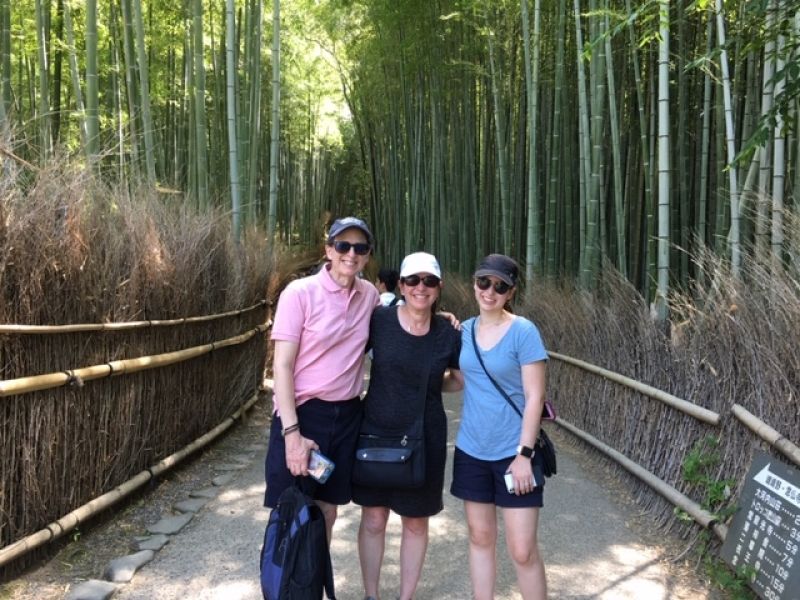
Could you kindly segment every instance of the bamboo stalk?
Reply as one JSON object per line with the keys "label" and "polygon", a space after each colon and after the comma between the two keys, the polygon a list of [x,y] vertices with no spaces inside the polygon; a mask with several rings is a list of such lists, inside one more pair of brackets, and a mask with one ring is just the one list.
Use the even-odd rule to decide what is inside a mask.
{"label": "bamboo stalk", "polygon": [[727,526],[717,522],[715,516],[707,511],[691,499],[624,455],[592,436],[559,417],[555,422],[560,426],[606,455],[649,486],[674,505],[689,514],[694,520],[705,528],[711,528],[723,542],[727,535]]}
{"label": "bamboo stalk", "polygon": [[95,515],[123,499],[156,476],[173,467],[191,453],[207,445],[233,424],[239,417],[253,406],[258,399],[258,393],[256,393],[229,417],[213,429],[177,452],[167,457],[110,491],[92,500],[36,532],[0,549],[0,567],[46,543],[59,538]]}
{"label": "bamboo stalk", "polygon": [[57,326],[53,325],[20,325],[16,324],[0,325],[0,334],[6,333],[21,334],[42,334],[65,333],[93,331],[116,331],[136,329],[149,327],[170,326],[192,323],[206,322],[233,316],[237,316],[270,304],[267,300],[263,300],[258,303],[245,308],[216,314],[168,320],[155,320],[84,324],[74,324]]}
{"label": "bamboo stalk", "polygon": [[548,352],[550,357],[583,369],[635,390],[643,394],[658,400],[699,420],[715,426],[719,424],[720,416],[719,414],[646,384],[620,374],[568,356],[553,352]]}
{"label": "bamboo stalk", "polygon": [[732,411],[734,416],[761,438],[783,454],[788,458],[796,465],[800,466],[800,448],[787,439],[779,432],[738,404],[733,404]]}
{"label": "bamboo stalk", "polygon": [[98,379],[114,375],[128,374],[145,370],[166,366],[198,357],[224,347],[240,344],[248,340],[258,333],[266,331],[270,325],[262,324],[251,330],[236,336],[215,342],[171,352],[154,355],[111,361],[107,363],[77,369],[0,381],[0,397],[54,388],[73,383]]}

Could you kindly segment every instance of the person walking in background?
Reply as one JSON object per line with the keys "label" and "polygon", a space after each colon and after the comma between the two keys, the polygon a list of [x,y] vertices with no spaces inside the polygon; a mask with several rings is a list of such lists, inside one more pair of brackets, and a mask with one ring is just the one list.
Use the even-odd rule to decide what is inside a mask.
{"label": "person walking in background", "polygon": [[353,501],[363,507],[358,536],[358,547],[366,600],[379,598],[379,579],[384,553],[386,527],[390,509],[401,516],[402,528],[400,555],[401,579],[400,600],[411,600],[417,587],[427,550],[429,517],[443,510],[442,496],[446,456],[447,422],[442,400],[443,380],[447,369],[457,369],[461,335],[446,318],[435,314],[442,286],[441,269],[435,256],[420,252],[406,256],[402,263],[400,274],[400,289],[406,304],[376,309],[371,319],[369,345],[374,353],[369,388],[364,401],[364,422],[362,430],[401,437],[414,424],[421,411],[424,416],[425,481],[421,488],[405,489],[353,485]]}
{"label": "person walking in background", "polygon": [[377,278],[377,282],[376,286],[380,294],[380,301],[383,306],[392,306],[403,302],[403,300],[397,296],[395,292],[400,274],[395,270],[386,268],[382,268],[378,271]]}
{"label": "person walking in background", "polygon": [[328,233],[325,252],[328,262],[317,274],[291,282],[280,295],[270,336],[275,342],[273,370],[274,374],[274,417],[272,421],[265,467],[266,488],[265,507],[275,507],[280,494],[293,483],[295,476],[307,476],[310,450],[315,448],[333,461],[335,467],[327,482],[315,487],[312,495],[324,514],[329,542],[339,506],[351,501],[351,473],[362,410],[360,395],[363,383],[363,363],[371,313],[379,303],[378,291],[371,283],[358,277],[368,262],[374,243],[372,235],[365,222],[352,216],[334,221]]}
{"label": "person walking in background", "polygon": [[[544,403],[547,354],[538,330],[532,322],[511,312],[509,303],[518,287],[519,266],[506,255],[492,254],[482,260],[474,274],[474,292],[480,313],[478,317],[467,320],[462,326],[462,344],[459,362],[461,370],[455,374],[464,379],[464,401],[462,419],[456,438],[451,493],[464,501],[469,533],[469,562],[474,599],[489,600],[494,597],[496,575],[497,507],[502,509],[508,551],[515,568],[522,598],[526,600],[544,600],[547,594],[544,564],[539,552],[537,538],[539,509],[543,504],[543,477],[540,457],[534,453]],[[490,376],[519,408],[523,418],[509,404],[491,380]],[[505,474],[510,473],[512,492],[508,491]]]}

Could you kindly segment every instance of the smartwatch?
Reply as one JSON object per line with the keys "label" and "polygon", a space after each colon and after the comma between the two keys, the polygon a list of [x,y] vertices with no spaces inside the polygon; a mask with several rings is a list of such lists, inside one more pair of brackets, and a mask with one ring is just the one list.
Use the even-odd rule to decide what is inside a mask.
{"label": "smartwatch", "polygon": [[527,458],[531,458],[534,452],[533,448],[522,445],[518,445],[517,448],[517,454],[521,455]]}

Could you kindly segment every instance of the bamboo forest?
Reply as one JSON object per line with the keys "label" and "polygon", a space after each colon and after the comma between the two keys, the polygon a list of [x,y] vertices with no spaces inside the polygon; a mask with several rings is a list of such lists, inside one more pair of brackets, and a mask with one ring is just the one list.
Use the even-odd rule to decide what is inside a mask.
{"label": "bamboo forest", "polygon": [[254,227],[276,243],[307,246],[318,243],[326,219],[352,213],[365,217],[375,229],[379,261],[396,264],[405,253],[423,248],[437,254],[447,269],[467,275],[476,258],[492,250],[511,254],[523,264],[527,276],[572,281],[591,290],[602,268],[614,267],[656,305],[673,288],[685,289],[698,276],[693,257],[702,247],[725,259],[735,277],[745,256],[772,262],[774,268],[798,269],[787,241],[800,187],[800,137],[798,131],[800,4],[795,0],[299,0],[192,0],[177,2],[146,0],[0,0],[1,150],[4,175],[24,187],[31,174],[57,160],[129,187],[148,184],[168,203],[181,202],[201,212],[215,206],[230,215],[232,236]]}
{"label": "bamboo forest", "polygon": [[[560,450],[558,485],[576,506],[553,500],[552,539],[569,541],[555,597],[663,597],[650,592],[620,596],[591,580],[599,571],[619,586],[648,570],[618,571],[620,556],[642,557],[649,540],[676,533],[675,561],[659,553],[648,564],[683,561],[698,572],[716,558],[744,490],[750,492],[752,459],[800,465],[800,0],[0,0],[0,599],[27,600],[54,595],[11,595],[44,559],[66,551],[44,569],[61,598],[67,586],[98,575],[81,540],[95,515],[130,542],[149,523],[144,495],[182,480],[184,471],[165,472],[225,436],[259,424],[258,444],[232,482],[266,453],[265,427],[287,434],[272,411],[271,385],[294,368],[298,344],[286,343],[276,362],[271,327],[281,291],[344,248],[350,262],[348,281],[326,290],[335,301],[289,300],[303,333],[342,309],[342,323],[309,336],[327,357],[349,343],[340,379],[356,378],[345,398],[358,393],[363,355],[357,345],[373,307],[353,296],[369,293],[379,268],[397,269],[410,252],[430,252],[438,258],[436,308],[463,321],[486,312],[480,295],[512,294],[514,312],[536,323],[536,363],[547,361],[547,369],[528,369],[515,397],[546,396],[559,416],[546,424]],[[244,532],[218,536],[228,544],[257,535],[247,552],[206,554],[214,563],[191,582],[205,586],[213,572],[258,581],[230,564],[255,568],[264,525],[262,467],[256,464],[258,482],[233,498],[248,505]],[[437,524],[431,544],[442,544],[453,573],[429,560],[430,579],[469,586],[466,529],[451,540]],[[483,256],[507,254],[519,264],[521,277],[492,286],[471,277]],[[596,492],[573,493],[572,483],[588,481],[568,469],[584,465],[625,518],[588,517]],[[600,520],[616,531],[641,520],[650,531],[627,546],[610,537],[603,556],[588,545]],[[327,237],[336,218],[362,217],[374,236],[374,246]],[[442,403],[442,381],[399,361],[395,379],[421,380],[427,407]],[[355,545],[347,553],[332,544],[338,563],[354,570],[336,583],[352,587],[339,597],[362,598]],[[748,587],[756,575],[732,562],[715,569],[723,587]],[[779,583],[798,581],[800,562],[786,554]],[[457,350],[415,357],[454,368]],[[446,414],[455,433],[464,401],[454,394]],[[142,505],[141,522],[126,528],[111,521]],[[124,597],[211,597],[182,591]],[[459,507],[446,516],[453,527],[468,527]],[[313,358],[314,370],[334,372],[334,360]],[[786,531],[787,546],[798,552],[798,530]],[[465,598],[466,593],[419,594],[428,598]],[[201,512],[235,518],[228,507]],[[294,383],[279,385],[279,394],[294,395]],[[593,593],[563,591],[584,582]],[[295,341],[293,327],[276,338]]]}

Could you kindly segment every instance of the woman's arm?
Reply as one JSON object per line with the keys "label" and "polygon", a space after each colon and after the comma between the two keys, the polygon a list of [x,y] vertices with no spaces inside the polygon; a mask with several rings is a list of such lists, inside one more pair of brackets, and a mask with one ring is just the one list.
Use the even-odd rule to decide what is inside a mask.
{"label": "woman's arm", "polygon": [[523,415],[522,429],[519,444],[533,448],[538,434],[545,397],[546,385],[546,361],[538,361],[530,364],[523,365],[521,369],[523,389],[525,397],[525,407]]}
{"label": "woman's arm", "polygon": [[442,391],[448,393],[461,391],[464,387],[464,382],[463,375],[459,369],[449,369],[445,371],[443,378]]}
{"label": "woman's arm", "polygon": [[[533,449],[538,435],[545,396],[546,372],[546,361],[541,360],[533,363],[522,365],[521,370],[523,389],[525,397],[525,406],[523,414],[519,445]],[[532,463],[530,458],[518,454],[510,464],[509,469],[512,473],[517,493],[527,493],[532,490],[531,481],[533,477]],[[535,483],[540,486],[540,481]]]}
{"label": "woman's arm", "polygon": [[[294,380],[294,367],[298,350],[298,343],[276,339],[275,344],[273,367],[274,385],[274,397],[276,401],[283,428],[288,429],[299,423],[296,411]],[[296,428],[285,435],[286,459],[286,465],[293,475],[306,475],[310,448],[317,448],[317,444],[313,441],[302,436],[300,428]]]}

